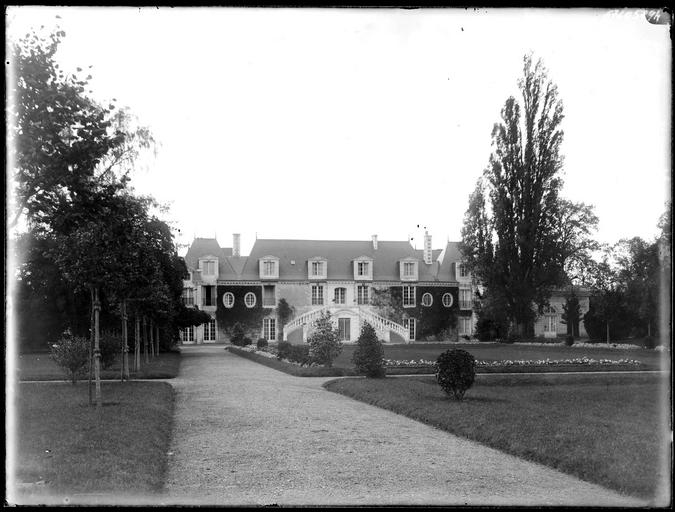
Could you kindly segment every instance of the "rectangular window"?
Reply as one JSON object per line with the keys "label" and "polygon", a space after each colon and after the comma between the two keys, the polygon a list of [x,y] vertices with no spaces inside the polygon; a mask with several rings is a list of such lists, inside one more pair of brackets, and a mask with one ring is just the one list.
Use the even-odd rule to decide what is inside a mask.
{"label": "rectangular window", "polygon": [[276,340],[276,318],[264,318],[263,321],[263,337],[269,341],[272,341]]}
{"label": "rectangular window", "polygon": [[365,285],[359,285],[357,288],[357,304],[361,305],[365,305],[369,304],[369,287]]}
{"label": "rectangular window", "polygon": [[471,290],[459,290],[459,300],[461,309],[472,309],[472,294]]}
{"label": "rectangular window", "polygon": [[369,262],[358,262],[357,267],[357,272],[358,276],[369,276]]}
{"label": "rectangular window", "polygon": [[350,341],[350,318],[338,318],[338,335],[340,341]]}
{"label": "rectangular window", "polygon": [[555,315],[549,315],[551,316],[546,316],[545,319],[544,331],[550,333],[556,333],[557,331],[556,326],[557,328],[557,316]]}
{"label": "rectangular window", "polygon": [[403,286],[403,307],[415,307],[415,287],[411,286]]}
{"label": "rectangular window", "polygon": [[273,307],[276,305],[275,290],[275,286],[271,285],[267,285],[263,287],[263,306],[268,307]]}
{"label": "rectangular window", "polygon": [[468,270],[464,264],[459,264],[459,271],[460,277],[469,277],[469,273]]}
{"label": "rectangular window", "polygon": [[319,285],[313,285],[312,288],[312,305],[322,305],[324,304],[323,297],[323,286]]}
{"label": "rectangular window", "polygon": [[471,335],[472,333],[471,318],[469,317],[460,317],[459,320],[459,334],[462,335]]}
{"label": "rectangular window", "polygon": [[320,277],[324,275],[323,266],[323,262],[314,261],[316,262],[311,262],[311,275],[315,277]]}
{"label": "rectangular window", "polygon": [[203,264],[202,270],[204,275],[209,275],[207,276],[215,275],[216,273],[215,266],[216,262],[214,261],[205,261],[201,263]]}
{"label": "rectangular window", "polygon": [[406,318],[408,319],[404,319],[404,327],[408,328],[409,341],[414,341],[416,332],[415,331],[415,319],[413,318]]}
{"label": "rectangular window", "polygon": [[334,303],[337,304],[345,304],[345,300],[346,290],[345,288],[336,288],[334,292]]}
{"label": "rectangular window", "polygon": [[272,276],[276,275],[275,268],[275,262],[273,261],[264,261],[263,264],[263,275],[266,276]]}
{"label": "rectangular window", "polygon": [[194,328],[195,327],[192,326],[185,328],[180,331],[181,337],[181,341],[184,342],[194,342]]}
{"label": "rectangular window", "polygon": [[216,286],[202,286],[202,306],[216,306]]}
{"label": "rectangular window", "polygon": [[414,277],[415,273],[415,263],[413,262],[404,262],[404,277]]}
{"label": "rectangular window", "polygon": [[216,341],[216,319],[211,319],[210,321],[204,324],[204,341]]}
{"label": "rectangular window", "polygon": [[194,292],[192,288],[184,288],[182,294],[182,301],[185,306],[193,306],[194,304]]}

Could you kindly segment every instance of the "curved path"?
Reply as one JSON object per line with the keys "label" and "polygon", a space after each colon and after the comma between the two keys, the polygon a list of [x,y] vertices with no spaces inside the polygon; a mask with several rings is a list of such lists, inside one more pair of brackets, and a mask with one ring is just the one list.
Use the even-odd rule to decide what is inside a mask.
{"label": "curved path", "polygon": [[393,413],[325,390],[320,385],[330,379],[293,377],[231,354],[221,346],[184,346],[180,373],[173,383],[176,389],[175,421],[166,487],[162,502],[168,504],[221,505],[391,505],[395,504],[488,505],[574,505],[623,506],[642,505],[638,501],[534,463],[528,462]]}

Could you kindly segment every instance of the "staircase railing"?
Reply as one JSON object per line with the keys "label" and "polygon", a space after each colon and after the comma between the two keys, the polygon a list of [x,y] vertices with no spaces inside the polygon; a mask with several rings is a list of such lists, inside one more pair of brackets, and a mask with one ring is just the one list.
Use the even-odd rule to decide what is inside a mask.
{"label": "staircase railing", "polygon": [[401,336],[407,343],[409,340],[409,330],[405,327],[393,321],[380,316],[374,313],[364,310],[360,310],[360,316],[362,321],[364,320],[371,324],[376,330],[389,330],[394,332]]}
{"label": "staircase railing", "polygon": [[320,308],[311,310],[295,318],[286,324],[283,329],[283,339],[287,340],[288,333],[289,333],[296,328],[305,324],[309,324],[328,310],[327,306]]}

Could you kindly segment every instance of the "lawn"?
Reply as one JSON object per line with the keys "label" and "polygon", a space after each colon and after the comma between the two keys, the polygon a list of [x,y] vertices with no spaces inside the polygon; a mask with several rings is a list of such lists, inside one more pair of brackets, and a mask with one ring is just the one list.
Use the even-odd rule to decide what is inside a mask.
{"label": "lawn", "polygon": [[458,402],[445,395],[433,377],[425,376],[366,379],[349,378],[330,381],[324,385],[329,390],[384,408],[523,458],[541,463],[585,480],[603,485],[623,493],[661,502],[670,485],[668,469],[670,462],[669,431],[669,378],[652,374],[632,375],[543,375],[534,376],[520,375],[478,375],[474,387],[469,390],[463,402]]}
{"label": "lawn", "polygon": [[127,383],[103,383],[102,390],[104,405],[101,410],[87,405],[88,400],[87,387],[82,383],[75,385],[63,383],[18,383],[15,406],[18,436],[15,443],[8,443],[16,464],[16,483],[42,483],[31,488],[38,494],[20,494],[17,498],[18,503],[62,503],[66,496],[71,503],[86,500],[86,494],[110,494],[114,501],[114,496],[150,495],[161,491],[167,466],[167,457],[172,425],[174,394],[172,387],[166,383],[131,382]]}
{"label": "lawn", "polygon": [[318,366],[305,367],[279,360],[275,358],[270,358],[243,350],[236,347],[227,347],[229,351],[237,355],[258,363],[297,377],[331,377],[336,376],[355,375],[354,371],[345,368],[337,367],[330,368]]}
{"label": "lawn", "polygon": [[[440,353],[453,348],[459,348],[467,351],[474,355],[478,360],[493,361],[504,360],[541,360],[545,359],[558,360],[581,358],[585,356],[594,359],[634,359],[643,363],[640,369],[657,370],[669,360],[669,353],[646,349],[614,349],[603,347],[570,347],[563,345],[557,345],[548,346],[492,343],[478,344],[417,343],[405,345],[384,345],[385,358],[396,360],[417,360],[422,359],[435,361]],[[355,349],[355,345],[343,345],[342,353],[334,362],[334,366],[347,368],[352,367],[351,358]]]}
{"label": "lawn", "polygon": [[[38,353],[36,354],[22,354],[18,356],[16,367],[18,379],[23,381],[38,380],[66,380],[64,372],[50,357],[49,353]],[[149,356],[149,363],[145,365],[143,356],[141,356],[141,371],[131,373],[132,378],[147,379],[163,379],[174,378],[178,373],[180,362],[180,353],[174,352],[166,352],[154,357]],[[102,379],[120,379],[120,364],[118,360],[110,369],[101,371]],[[133,354],[130,354],[130,365],[133,365]],[[87,379],[87,373],[82,376],[83,381]]]}

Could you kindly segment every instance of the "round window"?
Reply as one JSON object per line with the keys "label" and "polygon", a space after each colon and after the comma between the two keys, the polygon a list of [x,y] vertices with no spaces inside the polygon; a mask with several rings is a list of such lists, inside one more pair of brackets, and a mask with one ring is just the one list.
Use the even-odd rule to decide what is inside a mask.
{"label": "round window", "polygon": [[249,292],[245,295],[244,299],[245,305],[249,308],[251,308],[255,306],[256,302],[256,297],[254,293],[250,292]]}
{"label": "round window", "polygon": [[223,303],[226,308],[232,308],[234,304],[234,297],[233,293],[229,292],[226,292],[223,296]]}
{"label": "round window", "polygon": [[424,293],[422,296],[422,305],[427,307],[431,306],[433,302],[433,298],[431,294],[429,293]]}
{"label": "round window", "polygon": [[453,303],[453,297],[451,293],[445,293],[442,298],[442,302],[445,307],[451,307]]}

